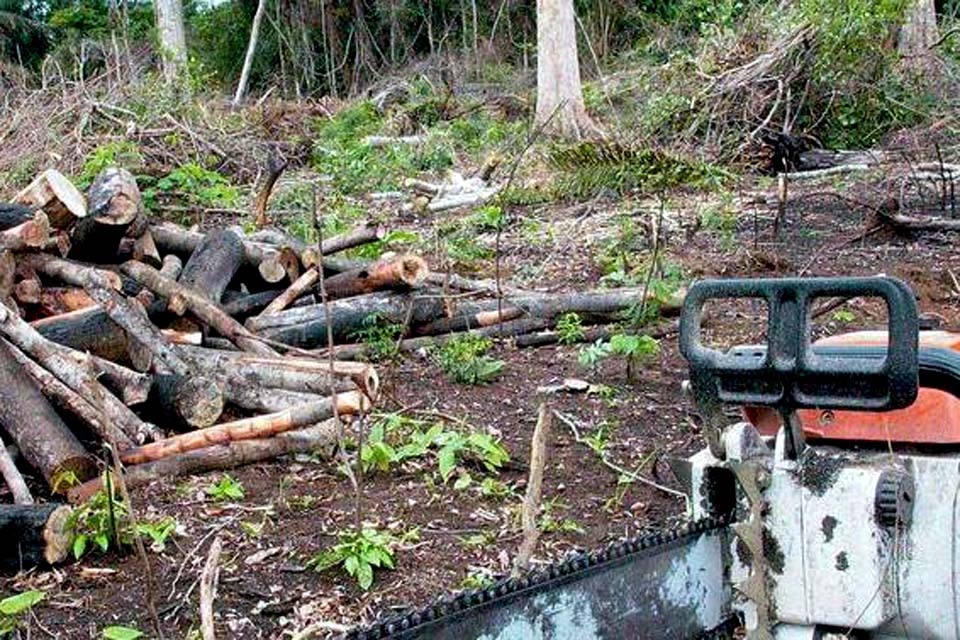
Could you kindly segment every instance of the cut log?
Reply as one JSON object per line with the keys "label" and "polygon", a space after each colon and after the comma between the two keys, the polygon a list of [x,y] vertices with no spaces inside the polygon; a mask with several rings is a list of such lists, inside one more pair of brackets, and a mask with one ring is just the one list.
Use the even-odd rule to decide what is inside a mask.
{"label": "cut log", "polygon": [[256,387],[277,389],[322,394],[329,394],[337,381],[348,379],[371,398],[377,398],[379,391],[379,378],[375,369],[369,365],[358,363],[333,361],[332,370],[330,361],[320,359],[287,357],[281,358],[267,358],[239,352],[232,352],[199,347],[180,346],[177,351],[196,368],[210,375],[230,374]]}
{"label": "cut log", "polygon": [[135,443],[122,431],[116,428],[112,423],[105,419],[101,411],[90,402],[59,380],[51,373],[28,357],[15,347],[4,341],[0,342],[9,349],[19,364],[41,389],[42,393],[59,408],[78,418],[93,432],[100,436],[104,442],[111,443],[121,449],[132,447]]}
{"label": "cut log", "polygon": [[0,344],[0,425],[17,445],[26,461],[41,473],[45,481],[55,493],[62,492],[74,484],[85,481],[96,474],[96,465],[79,442],[46,399],[32,379],[24,375],[19,364],[5,344]]}
{"label": "cut log", "polygon": [[[159,272],[164,276],[172,280],[177,280],[182,272],[183,264],[180,258],[174,254],[167,254],[163,259]],[[144,308],[150,308],[156,299],[155,293],[144,287],[136,296],[137,299]]]}
{"label": "cut log", "polygon": [[333,416],[335,401],[337,415],[348,415],[366,411],[370,404],[361,393],[352,392],[323,399],[281,412],[230,422],[167,438],[163,440],[121,452],[120,459],[125,464],[140,464],[214,445],[235,441],[270,437],[285,432],[320,422]]}
{"label": "cut log", "polygon": [[72,535],[69,523],[72,510],[69,506],[55,503],[26,505],[0,505],[0,539],[4,540],[4,552],[0,553],[0,569],[6,572],[25,570],[42,565],[53,565],[63,561],[68,557],[72,544]]}
{"label": "cut log", "polygon": [[481,327],[487,327],[499,324],[522,317],[525,313],[522,309],[506,306],[499,310],[483,311],[471,314],[457,313],[453,316],[417,326],[412,331],[417,335],[437,335],[449,333],[466,331]]}
{"label": "cut log", "polygon": [[891,212],[880,206],[877,211],[881,222],[888,225],[896,230],[907,231],[960,231],[960,220],[954,219],[930,217],[932,218],[924,218]]}
{"label": "cut log", "polygon": [[341,273],[326,279],[325,286],[328,297],[332,299],[349,297],[380,290],[407,288],[412,288],[420,284],[429,272],[426,262],[418,256],[407,254],[396,257],[380,260],[358,270]]}
{"label": "cut log", "polygon": [[16,226],[0,231],[0,249],[13,250],[20,250],[44,247],[50,238],[50,227],[46,215],[42,212],[36,212],[32,218]]}
{"label": "cut log", "polygon": [[32,253],[18,256],[18,268],[26,269],[75,287],[82,287],[94,285],[107,286],[118,291],[123,288],[122,278],[117,274],[111,271],[94,267],[80,262],[40,253]]}
{"label": "cut log", "polygon": [[156,268],[161,268],[163,263],[158,249],[156,246],[149,228],[145,228],[141,234],[134,239],[132,249],[132,258]]}
{"label": "cut log", "polygon": [[262,311],[260,315],[269,315],[277,313],[286,308],[298,298],[304,294],[315,284],[319,281],[319,271],[316,267],[311,267],[304,272],[298,279],[291,284],[289,288],[272,300]]}
{"label": "cut log", "polygon": [[[138,487],[154,481],[217,470],[222,470],[272,459],[279,456],[297,453],[320,453],[329,459],[337,445],[339,430],[335,421],[331,419],[310,427],[290,431],[268,438],[235,441],[196,450],[124,469],[124,480],[128,488]],[[68,497],[72,503],[83,503],[102,489],[101,479],[97,478],[69,490]]]}
{"label": "cut log", "polygon": [[[352,248],[382,240],[386,237],[386,229],[379,224],[368,222],[338,235],[325,239],[322,244],[322,253],[324,257]],[[305,267],[316,267],[319,263],[320,256],[316,246],[303,246],[299,251],[300,258]]]}
{"label": "cut log", "polygon": [[99,306],[66,313],[34,321],[32,325],[42,336],[52,341],[80,352],[87,352],[115,362],[130,364],[139,372],[148,369],[151,361],[148,352],[146,358],[139,347],[130,340],[127,333],[118,325]]}
{"label": "cut log", "polygon": [[[288,410],[304,404],[316,401],[324,397],[311,393],[261,387],[250,383],[237,376],[225,375],[218,379],[224,391],[224,398],[231,404],[242,409],[256,413],[273,413]],[[353,390],[352,383],[345,381],[333,388],[338,392],[344,392]]]}
{"label": "cut log", "polygon": [[[423,298],[409,293],[387,292],[378,292],[359,296],[331,301],[329,305],[331,326],[335,342],[342,342],[357,333],[366,318],[378,315],[387,321],[402,324],[408,319],[412,325],[424,323],[440,318],[443,314],[443,301],[438,297]],[[245,323],[248,328],[269,339],[300,347],[314,347],[326,345],[327,340],[326,325],[326,309],[323,303],[284,310],[274,315],[251,318]]]}
{"label": "cut log", "polygon": [[[273,284],[279,282],[288,276],[277,249],[266,244],[243,241],[244,253],[244,264],[256,268],[265,282]],[[155,225],[150,228],[157,246],[164,252],[174,253],[183,258],[188,258],[202,242],[205,236],[203,234],[172,225]]]}
{"label": "cut log", "polygon": [[224,394],[217,382],[208,376],[192,375],[161,374],[155,376],[150,398],[152,404],[159,410],[160,416],[174,426],[192,429],[208,427],[216,423],[224,409]]}
{"label": "cut log", "polygon": [[244,250],[242,241],[232,230],[219,229],[208,233],[186,263],[179,278],[179,282],[196,290],[215,303],[219,303],[225,290],[244,260]]}
{"label": "cut log", "polygon": [[243,350],[264,355],[274,355],[274,351],[259,340],[245,328],[226,314],[216,305],[194,290],[170,279],[165,277],[157,270],[137,262],[127,262],[122,266],[122,270],[139,281],[157,295],[169,299],[178,296],[184,300],[187,306],[194,315]]}
{"label": "cut log", "polygon": [[15,196],[14,201],[32,209],[42,209],[48,218],[52,227],[58,229],[67,229],[78,220],[87,216],[87,209],[86,200],[81,192],[65,177],[58,171],[54,169],[47,169],[36,177],[28,186]]}
{"label": "cut log", "polygon": [[158,437],[156,429],[140,420],[127,406],[96,380],[97,368],[89,355],[64,347],[46,339],[30,325],[0,306],[0,330],[12,344],[36,360],[68,386],[97,407],[99,411],[137,443]]}
{"label": "cut log", "polygon": [[189,374],[189,368],[172,346],[162,335],[159,329],[152,324],[142,306],[134,299],[125,298],[113,290],[100,287],[89,287],[87,291],[116,324],[120,325],[141,347],[149,351],[153,357],[153,366],[158,371],[185,375]]}
{"label": "cut log", "polygon": [[0,476],[2,476],[13,497],[15,504],[34,504],[34,499],[22,475],[17,467],[13,458],[7,448],[0,442]]}
{"label": "cut log", "polygon": [[93,362],[109,389],[122,399],[125,404],[132,405],[143,403],[147,398],[153,383],[152,376],[135,371],[113,362],[96,356],[91,356]]}
{"label": "cut log", "polygon": [[[264,308],[284,292],[280,290],[268,290],[255,293],[241,294],[235,297],[231,297],[230,301],[222,305],[223,310],[229,315],[239,319],[244,319]],[[316,304],[320,301],[313,294],[307,294],[292,302],[288,307],[298,307]]]}
{"label": "cut log", "polygon": [[69,256],[76,259],[103,262],[115,259],[118,254],[119,245],[128,228],[143,211],[142,198],[134,176],[127,170],[116,167],[108,167],[97,176],[87,192],[88,215],[77,223],[71,236],[71,248]]}

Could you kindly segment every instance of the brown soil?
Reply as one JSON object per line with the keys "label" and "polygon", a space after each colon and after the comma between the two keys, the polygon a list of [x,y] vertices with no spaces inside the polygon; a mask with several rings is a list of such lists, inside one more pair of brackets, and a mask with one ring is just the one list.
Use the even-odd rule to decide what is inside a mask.
{"label": "brown soil", "polygon": [[[362,519],[400,532],[417,526],[421,538],[397,550],[397,570],[378,572],[370,593],[363,593],[338,569],[317,574],[304,563],[354,524],[356,504],[351,485],[333,463],[302,459],[279,460],[234,471],[247,492],[243,501],[219,505],[203,493],[220,474],[158,484],[133,493],[138,511],[175,517],[182,528],[162,553],[149,553],[155,585],[151,596],[137,555],[91,555],[82,562],[9,580],[7,588],[41,587],[49,591],[46,603],[36,609],[34,637],[89,638],[111,623],[151,629],[146,602],[153,598],[166,638],[198,637],[197,581],[210,541],[219,534],[225,543],[215,611],[222,638],[278,638],[318,622],[350,625],[407,606],[422,604],[461,585],[464,578],[481,568],[497,575],[507,570],[520,541],[515,497],[500,501],[482,497],[475,486],[463,491],[424,480],[433,469],[411,463],[395,471],[363,478]],[[429,358],[419,354],[380,370],[387,387],[383,410],[455,417],[502,438],[514,461],[499,477],[522,495],[530,439],[541,399],[576,422],[585,436],[605,423],[610,427],[609,457],[630,470],[647,461],[645,476],[676,489],[662,456],[686,456],[702,447],[691,409],[679,388],[687,370],[672,336],[661,341],[661,354],[628,382],[622,363],[606,362],[594,373],[577,364],[578,347],[563,346],[521,350],[500,344],[494,354],[505,362],[504,374],[492,384],[473,387],[449,383]],[[960,264],[956,235],[927,233],[901,236],[885,231],[839,246],[862,231],[862,211],[831,196],[801,196],[823,189],[823,184],[794,187],[782,242],[770,240],[772,207],[740,197],[738,227],[732,236],[695,227],[695,199],[683,200],[678,229],[667,238],[666,258],[682,266],[685,279],[709,276],[847,275],[886,274],[903,278],[916,289],[921,310],[945,327],[958,327],[960,296],[948,267]],[[545,533],[534,559],[541,562],[648,528],[666,526],[683,511],[683,500],[640,483],[631,484],[617,501],[617,475],[587,447],[574,441],[570,427],[554,419],[544,480],[544,500],[557,500],[553,513],[576,524],[581,531]],[[515,283],[547,289],[594,288],[601,273],[597,258],[615,232],[615,214],[632,210],[638,222],[655,213],[655,204],[630,201],[571,207],[552,206],[518,213],[553,229],[534,241],[515,224],[503,237],[503,267]],[[759,309],[731,306],[711,316],[711,339],[726,343],[763,340]],[[826,333],[882,323],[871,304],[851,303],[854,319],[826,313],[821,322]],[[559,384],[567,376],[613,387],[614,397],[566,393],[538,396],[537,387]],[[869,179],[845,192],[870,201],[876,184]],[[477,548],[464,545],[465,537],[489,531],[491,541]],[[772,198],[776,187],[753,187],[756,194]]]}

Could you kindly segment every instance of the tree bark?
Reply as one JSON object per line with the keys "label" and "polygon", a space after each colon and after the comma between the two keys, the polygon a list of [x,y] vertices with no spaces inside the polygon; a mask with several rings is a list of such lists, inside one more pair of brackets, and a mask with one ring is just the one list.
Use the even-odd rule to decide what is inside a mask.
{"label": "tree bark", "polygon": [[[281,156],[279,149],[275,144],[271,144],[268,149],[266,161],[262,174],[262,180],[253,204],[253,212],[257,228],[264,228],[268,223],[267,212],[269,200],[276,183],[288,165],[287,160]],[[258,17],[266,0],[259,0],[257,13]],[[257,28],[256,17],[253,29]],[[240,101],[235,97],[235,105]],[[253,39],[250,46],[254,45]],[[249,56],[253,51],[248,51]],[[252,32],[251,38],[255,37]]]}
{"label": "tree bark", "polygon": [[18,258],[18,266],[22,269],[27,269],[72,286],[83,287],[94,285],[106,286],[119,291],[123,287],[121,277],[116,273],[78,262],[42,253],[21,254]]}
{"label": "tree bark", "polygon": [[180,428],[194,429],[208,427],[216,423],[224,409],[224,394],[219,384],[209,376],[193,375],[160,374],[155,376],[150,396],[151,403],[158,411],[161,418]]}
{"label": "tree bark", "polygon": [[287,289],[271,300],[263,310],[260,315],[267,316],[277,313],[283,310],[308,291],[319,281],[319,270],[315,267],[310,267],[295,281]]}
{"label": "tree bark", "polygon": [[105,418],[102,412],[90,402],[58,379],[50,372],[29,358],[18,349],[5,341],[1,343],[9,349],[19,364],[36,383],[44,395],[58,407],[79,419],[93,432],[102,438],[104,442],[115,444],[118,448],[128,448],[134,446],[135,442]]}
{"label": "tree bark", "polygon": [[577,140],[597,134],[597,128],[586,112],[582,92],[576,34],[576,27],[573,0],[537,0],[537,92],[535,126],[542,127],[569,139]]}
{"label": "tree bark", "polygon": [[[126,169],[115,167],[108,167],[99,174],[88,190],[88,216],[78,221],[72,233],[69,257],[93,262],[109,262],[118,256],[120,242],[129,227],[143,211],[142,198],[135,179]],[[179,0],[159,0],[163,2],[179,2]]]}
{"label": "tree bark", "polygon": [[[186,475],[226,469],[268,460],[283,455],[308,452],[323,452],[329,459],[338,442],[338,429],[335,420],[331,419],[310,427],[290,431],[268,438],[235,441],[208,447],[126,468],[124,472],[124,480],[128,488],[138,487],[157,480],[170,479]],[[96,478],[69,490],[68,499],[73,503],[83,503],[103,488],[101,478]]]}
{"label": "tree bark", "polygon": [[15,504],[34,504],[34,499],[22,475],[16,466],[15,462],[6,447],[0,441],[0,476],[2,476],[13,497]]}
{"label": "tree bark", "polygon": [[258,0],[257,7],[252,23],[248,44],[238,85],[232,103],[234,107],[238,106],[242,101],[246,92],[259,35],[259,31],[266,5],[266,0]]}
{"label": "tree bark", "polygon": [[187,57],[184,30],[183,12],[181,0],[155,0],[154,4],[157,29],[160,43],[160,54],[163,74],[167,84],[174,84],[179,80],[181,72],[186,63]]}
{"label": "tree bark", "polygon": [[338,274],[325,280],[325,287],[328,297],[332,299],[349,297],[386,289],[410,288],[420,284],[429,272],[426,262],[418,256],[409,254],[396,257],[379,260],[363,268]]}
{"label": "tree bark", "polygon": [[55,169],[47,169],[36,177],[32,182],[15,196],[14,201],[32,209],[41,209],[48,217],[51,227],[58,229],[67,229],[79,219],[86,217],[87,213],[86,201],[82,193],[65,177]]}
{"label": "tree bark", "polygon": [[46,317],[87,309],[96,306],[96,302],[82,289],[61,287],[45,287],[40,291],[39,302],[41,314]]}
{"label": "tree bark", "polygon": [[922,73],[929,70],[933,59],[933,53],[932,49],[939,37],[935,4],[934,0],[912,0],[906,11],[897,39],[897,48],[904,66],[915,73]]}
{"label": "tree bark", "polygon": [[264,355],[275,355],[274,351],[260,341],[241,325],[226,314],[216,305],[194,290],[167,278],[149,266],[134,262],[127,262],[122,266],[122,270],[142,283],[156,294],[169,300],[175,296],[182,298],[193,314],[243,350]]}
{"label": "tree bark", "polygon": [[[325,239],[321,245],[323,256],[326,257],[339,252],[381,240],[386,237],[386,231],[384,227],[372,222],[367,222],[336,236]],[[305,245],[299,251],[301,261],[306,268],[319,265],[319,255],[316,246]]]}
{"label": "tree bark", "polygon": [[199,292],[214,303],[219,303],[225,290],[244,260],[244,250],[242,240],[232,230],[220,229],[209,232],[191,255],[180,275],[179,282]]}
{"label": "tree bark", "polygon": [[68,523],[73,510],[67,505],[52,503],[38,505],[0,505],[0,539],[4,540],[2,548],[7,550],[0,554],[0,569],[6,572],[25,570],[40,565],[51,565],[61,562],[67,558],[71,548],[72,537]]}
{"label": "tree bark", "polygon": [[66,313],[34,321],[31,325],[46,339],[80,352],[86,352],[114,362],[131,364],[133,368],[142,371],[149,368],[151,361],[148,353],[146,358],[138,345],[133,344],[126,331],[112,320],[104,310],[98,307],[94,307]]}
{"label": "tree bark", "polygon": [[46,399],[32,379],[23,375],[20,365],[5,344],[0,344],[0,425],[17,445],[26,461],[41,473],[47,483],[55,493],[66,491],[73,480],[84,481],[96,474],[96,466],[84,448]]}
{"label": "tree bark", "polygon": [[333,400],[337,405],[337,415],[355,414],[367,409],[370,405],[360,393],[352,392],[320,400],[284,411],[222,424],[175,436],[160,441],[121,452],[120,459],[125,464],[137,465],[214,445],[240,440],[265,438],[323,421],[334,415]]}

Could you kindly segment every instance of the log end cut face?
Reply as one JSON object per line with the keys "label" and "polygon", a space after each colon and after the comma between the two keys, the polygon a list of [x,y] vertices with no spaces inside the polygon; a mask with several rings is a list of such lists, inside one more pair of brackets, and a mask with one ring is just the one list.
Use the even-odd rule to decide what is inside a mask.
{"label": "log end cut face", "polygon": [[43,530],[44,550],[44,559],[48,564],[53,565],[62,562],[68,558],[72,545],[72,539],[70,523],[70,518],[73,512],[72,507],[65,505],[59,505],[49,516]]}

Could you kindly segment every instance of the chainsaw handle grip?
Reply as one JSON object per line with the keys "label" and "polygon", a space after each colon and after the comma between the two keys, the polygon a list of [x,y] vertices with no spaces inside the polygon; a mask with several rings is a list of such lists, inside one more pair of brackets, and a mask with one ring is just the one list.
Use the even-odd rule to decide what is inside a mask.
{"label": "chainsaw handle grip", "polygon": [[[680,350],[690,365],[691,379],[699,394],[705,393],[726,404],[771,406],[786,411],[802,408],[825,408],[882,411],[903,408],[913,403],[918,391],[918,325],[916,301],[910,288],[900,280],[887,277],[859,277],[855,278],[802,278],[707,280],[696,282],[687,292],[680,318]],[[886,302],[888,317],[888,345],[884,359],[816,354],[810,344],[812,304],[815,299],[829,297],[876,297]],[[752,354],[737,350],[726,353],[705,346],[701,339],[701,318],[704,305],[711,299],[763,299],[768,305],[767,348]]]}

